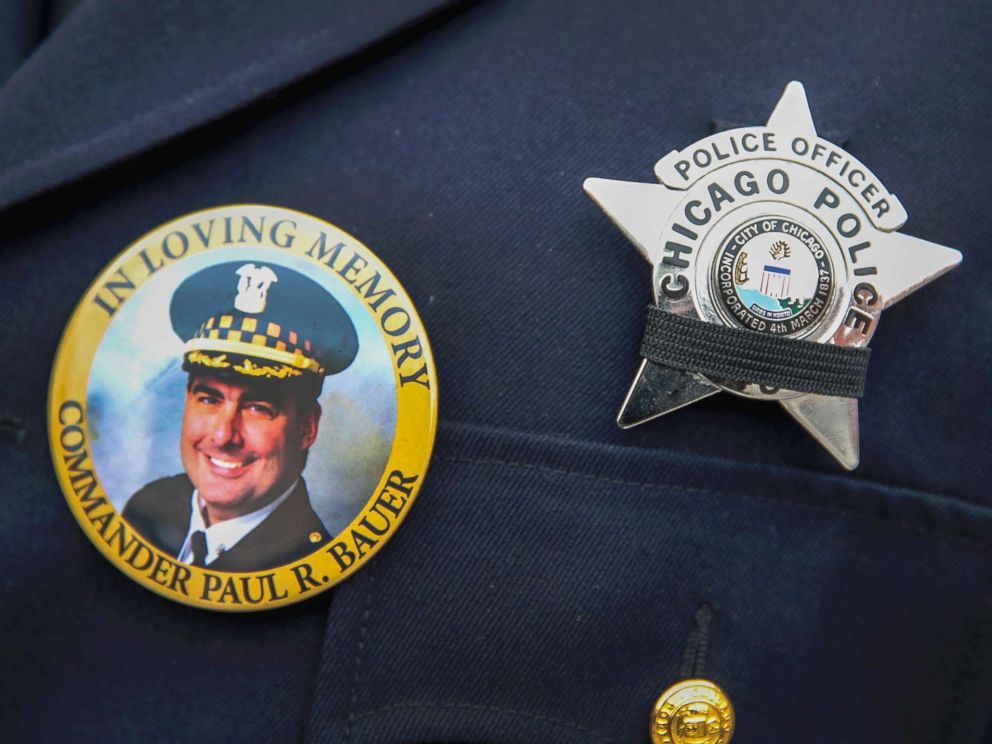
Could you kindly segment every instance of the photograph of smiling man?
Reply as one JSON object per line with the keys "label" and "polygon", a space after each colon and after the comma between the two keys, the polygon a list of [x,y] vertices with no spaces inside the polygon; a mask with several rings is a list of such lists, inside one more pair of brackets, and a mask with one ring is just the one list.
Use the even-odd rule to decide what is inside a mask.
{"label": "photograph of smiling man", "polygon": [[354,325],[339,303],[314,281],[284,266],[237,262],[212,266],[188,277],[174,292],[169,307],[172,329],[184,343],[182,369],[188,374],[180,439],[180,458],[185,472],[148,483],[129,499],[122,514],[148,541],[186,563],[223,571],[251,571],[268,569],[300,559],[327,543],[332,537],[313,509],[302,473],[319,428],[322,412],[318,400],[325,377],[342,371],[353,362],[359,347]]}

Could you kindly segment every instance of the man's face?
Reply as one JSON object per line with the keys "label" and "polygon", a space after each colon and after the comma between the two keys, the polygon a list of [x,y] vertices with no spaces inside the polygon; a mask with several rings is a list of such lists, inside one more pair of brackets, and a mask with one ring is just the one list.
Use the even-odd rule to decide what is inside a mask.
{"label": "man's face", "polygon": [[303,410],[295,397],[272,395],[271,388],[238,383],[204,375],[192,375],[187,386],[181,441],[181,456],[185,470],[205,504],[211,522],[223,521],[258,509],[275,499],[293,483],[302,470],[306,452],[316,438],[321,408],[315,403]]}

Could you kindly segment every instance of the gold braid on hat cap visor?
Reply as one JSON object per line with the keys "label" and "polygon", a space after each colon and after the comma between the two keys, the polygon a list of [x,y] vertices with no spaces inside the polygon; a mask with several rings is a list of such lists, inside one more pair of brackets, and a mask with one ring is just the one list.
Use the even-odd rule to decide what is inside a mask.
{"label": "gold braid on hat cap visor", "polygon": [[186,342],[184,349],[184,354],[189,355],[193,352],[223,352],[237,354],[247,357],[275,362],[312,374],[323,376],[325,371],[324,367],[318,363],[316,359],[306,356],[298,349],[293,352],[274,349],[263,345],[231,340],[204,338],[193,338]]}

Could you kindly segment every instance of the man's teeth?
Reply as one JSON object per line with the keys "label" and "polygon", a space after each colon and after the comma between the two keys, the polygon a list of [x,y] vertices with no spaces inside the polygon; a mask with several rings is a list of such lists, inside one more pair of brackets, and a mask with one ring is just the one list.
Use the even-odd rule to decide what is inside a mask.
{"label": "man's teeth", "polygon": [[211,462],[219,467],[226,469],[232,469],[243,466],[245,463],[242,461],[223,460],[208,456]]}

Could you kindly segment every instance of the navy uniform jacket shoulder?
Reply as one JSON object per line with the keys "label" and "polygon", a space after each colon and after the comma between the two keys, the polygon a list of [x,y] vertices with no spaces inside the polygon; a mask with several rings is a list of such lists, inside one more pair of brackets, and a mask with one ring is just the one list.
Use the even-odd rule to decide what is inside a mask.
{"label": "navy uniform jacket shoulder", "polygon": [[[728,693],[738,718],[732,744],[780,742],[938,744],[992,742],[992,420],[983,404],[992,388],[992,209],[992,2],[755,2],[360,0],[146,2],[86,1],[0,85],[0,481],[0,653],[9,690],[0,701],[0,729],[10,741],[249,741],[360,744],[646,744],[650,710],[660,692],[698,668],[698,617],[708,618],[703,673]],[[48,369],[67,320],[94,277],[137,237],[179,215],[214,206],[248,202],[280,205],[316,215],[355,235],[390,267],[419,308],[437,361],[440,417],[432,465],[404,524],[365,568],[313,600],[251,616],[206,612],[168,602],[131,582],[91,547],[61,497],[44,433]],[[655,161],[720,129],[763,124],[789,80],[803,81],[819,134],[870,167],[910,213],[906,233],[962,250],[963,266],[892,307],[875,337],[860,420],[861,466],[847,474],[777,406],[720,395],[634,429],[619,431],[614,420],[634,371],[651,291],[650,268],[581,188],[587,176],[650,182]]]}

